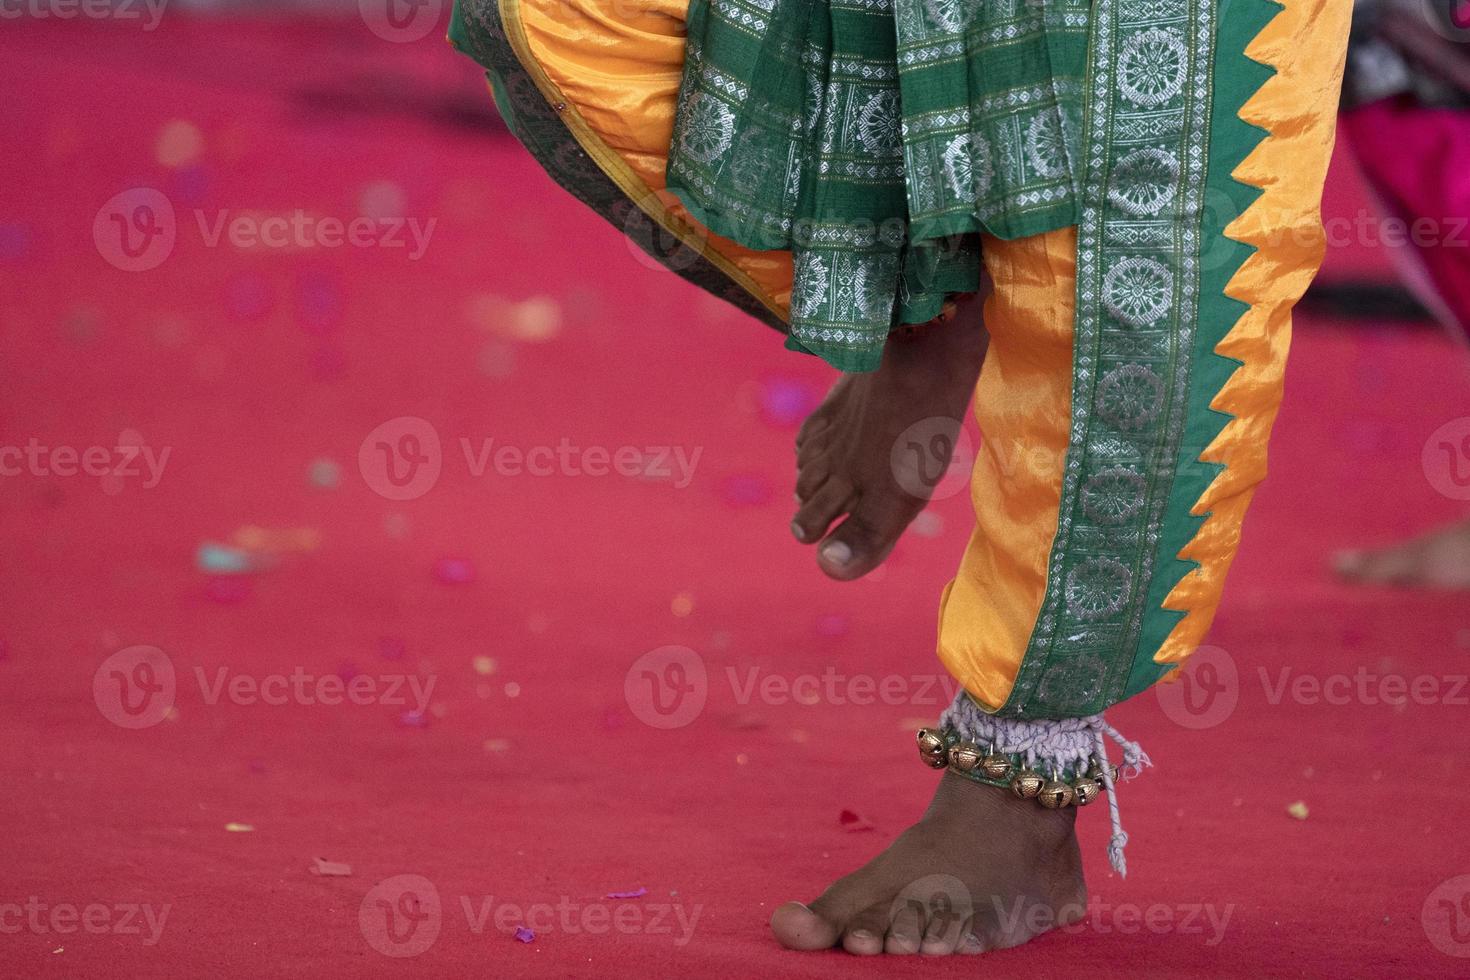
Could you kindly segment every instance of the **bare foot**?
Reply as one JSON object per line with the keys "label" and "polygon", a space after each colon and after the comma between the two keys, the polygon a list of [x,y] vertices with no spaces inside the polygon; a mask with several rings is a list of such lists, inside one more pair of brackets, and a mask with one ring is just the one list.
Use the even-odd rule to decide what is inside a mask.
{"label": "bare foot", "polygon": [[925,816],[868,864],[836,882],[809,905],[789,901],[775,910],[770,924],[781,945],[794,950],[817,950],[838,946],[856,955],[924,953],[928,955],[971,954],[1018,945],[1050,929],[1082,920],[1088,901],[1075,829],[1076,809],[1046,810],[1032,800],[1020,800],[1008,792],[947,771]]}
{"label": "bare foot", "polygon": [[[797,437],[797,510],[791,529],[802,543],[818,543],[818,564],[830,577],[849,581],[871,572],[889,555],[902,532],[925,505],[948,466],[966,407],[979,375],[987,343],[976,301],[968,300],[953,319],[895,332],[887,342],[880,368],[874,373],[844,375],[803,425]],[[830,526],[845,514],[848,518],[829,534]]]}
{"label": "bare foot", "polygon": [[1340,552],[1334,559],[1334,568],[1345,579],[1362,583],[1453,590],[1470,589],[1470,521],[1441,529],[1401,544],[1377,550]]}

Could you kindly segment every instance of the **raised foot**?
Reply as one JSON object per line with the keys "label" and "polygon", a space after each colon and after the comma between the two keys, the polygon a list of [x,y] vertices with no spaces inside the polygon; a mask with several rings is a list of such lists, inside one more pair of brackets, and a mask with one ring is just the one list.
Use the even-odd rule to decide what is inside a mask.
{"label": "raised foot", "polygon": [[[798,542],[818,544],[818,565],[833,579],[852,580],[873,571],[889,554],[904,530],[923,508],[949,465],[966,407],[977,380],[985,353],[985,335],[978,316],[978,304],[970,299],[951,320],[895,333],[887,343],[880,368],[874,373],[845,375],[804,423],[797,437],[797,511],[790,527]],[[846,520],[827,532],[845,514]]]}

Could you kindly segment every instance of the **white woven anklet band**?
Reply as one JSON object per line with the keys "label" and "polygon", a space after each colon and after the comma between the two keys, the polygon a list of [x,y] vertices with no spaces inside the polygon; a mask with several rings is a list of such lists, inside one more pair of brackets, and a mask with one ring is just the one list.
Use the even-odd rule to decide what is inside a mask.
{"label": "white woven anklet band", "polygon": [[1107,757],[1107,740],[1112,740],[1120,747],[1123,765],[1117,770],[1121,779],[1132,779],[1152,763],[1138,744],[1127,740],[1099,714],[1083,718],[1027,720],[997,717],[984,711],[963,691],[940,718],[940,729],[954,733],[961,742],[979,746],[989,752],[1017,760],[1027,768],[1060,779],[1068,775],[1079,776],[1092,767],[1107,794],[1112,829],[1108,846],[1109,863],[1122,876],[1127,877],[1124,850],[1128,837],[1121,824],[1112,769]]}

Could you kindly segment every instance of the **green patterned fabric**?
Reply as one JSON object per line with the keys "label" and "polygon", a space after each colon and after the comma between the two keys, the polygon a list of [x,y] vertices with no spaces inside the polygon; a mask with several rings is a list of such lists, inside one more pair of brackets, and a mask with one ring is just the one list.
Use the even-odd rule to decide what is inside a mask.
{"label": "green patterned fabric", "polygon": [[509,41],[498,0],[455,0],[449,24],[449,42],[484,67],[498,110],[510,130],[557,183],[621,231],[650,256],[685,279],[782,333],[787,325],[689,243],[667,233],[631,197],[593,163],[566,126],[558,109],[547,102]]}
{"label": "green patterned fabric", "polygon": [[816,353],[843,370],[876,369],[887,334],[897,322],[924,322],[938,314],[946,295],[980,287],[979,232],[1011,239],[1077,224],[1082,165],[1080,151],[1090,16],[1087,0],[692,0],[689,13],[685,68],[667,176],[670,189],[712,230],[754,249],[791,249],[795,268],[788,346]]}
{"label": "green patterned fabric", "polygon": [[1251,250],[1225,237],[1224,228],[1260,194],[1230,174],[1266,134],[1240,121],[1239,110],[1271,73],[1245,56],[1245,46],[1280,7],[1261,0],[1097,0],[1094,10],[1092,94],[1084,143],[1087,159],[1079,228],[1072,422],[1059,517],[1042,608],[1003,716],[1062,718],[1093,714],[1148,687],[1169,668],[1152,660],[1181,614],[1164,608],[1165,596],[1193,566],[1177,557],[1203,521],[1191,511],[1221,467],[1198,458],[1229,419],[1210,405],[1238,364],[1214,352],[1246,307],[1223,293]]}

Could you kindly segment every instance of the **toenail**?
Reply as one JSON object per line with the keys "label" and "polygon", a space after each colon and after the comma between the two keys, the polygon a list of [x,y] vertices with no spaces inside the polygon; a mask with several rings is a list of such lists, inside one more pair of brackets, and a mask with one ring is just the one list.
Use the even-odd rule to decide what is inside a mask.
{"label": "toenail", "polygon": [[797,522],[793,521],[790,526],[792,534],[798,541],[805,542],[806,540],[806,535],[804,530]]}
{"label": "toenail", "polygon": [[975,950],[980,949],[982,945],[980,940],[975,934],[971,933],[966,935],[961,943],[966,949]]}
{"label": "toenail", "polygon": [[839,565],[846,565],[850,560],[852,556],[851,548],[845,543],[839,541],[827,544],[822,551],[824,558],[830,562]]}
{"label": "toenail", "polygon": [[876,938],[876,934],[866,929],[857,929],[852,932],[851,936],[856,939],[863,940],[873,939]]}

